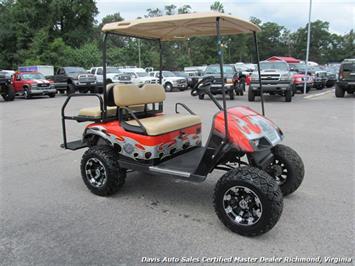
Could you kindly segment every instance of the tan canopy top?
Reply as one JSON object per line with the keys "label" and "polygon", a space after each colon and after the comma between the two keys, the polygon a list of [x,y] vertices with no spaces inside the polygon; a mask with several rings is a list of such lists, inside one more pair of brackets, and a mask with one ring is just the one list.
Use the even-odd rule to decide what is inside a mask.
{"label": "tan canopy top", "polygon": [[124,35],[145,38],[165,40],[174,40],[196,36],[216,36],[216,18],[220,16],[220,35],[233,35],[243,33],[257,32],[261,29],[254,24],[236,17],[217,12],[207,12],[205,13],[195,13],[156,17],[109,23],[103,26],[102,31],[108,33],[110,32]]}

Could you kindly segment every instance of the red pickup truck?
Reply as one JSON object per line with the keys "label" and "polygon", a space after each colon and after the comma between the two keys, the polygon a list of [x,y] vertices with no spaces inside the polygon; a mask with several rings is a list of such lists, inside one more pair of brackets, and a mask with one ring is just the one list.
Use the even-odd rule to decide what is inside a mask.
{"label": "red pickup truck", "polygon": [[23,95],[26,99],[30,99],[32,96],[47,95],[52,98],[56,96],[57,91],[54,86],[53,81],[47,80],[44,75],[38,72],[17,72],[12,76],[11,83],[15,91],[16,95]]}

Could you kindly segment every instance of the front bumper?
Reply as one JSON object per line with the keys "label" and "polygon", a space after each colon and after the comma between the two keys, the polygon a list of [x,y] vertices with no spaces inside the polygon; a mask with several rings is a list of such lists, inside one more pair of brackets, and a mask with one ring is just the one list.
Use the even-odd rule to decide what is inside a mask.
{"label": "front bumper", "polygon": [[53,94],[57,93],[57,90],[54,88],[53,87],[49,88],[36,87],[32,87],[30,93],[33,95],[44,95]]}
{"label": "front bumper", "polygon": [[75,87],[79,89],[82,88],[91,88],[96,87],[96,82],[89,82],[85,83],[77,82],[78,83],[74,83]]}
{"label": "front bumper", "polygon": [[[287,82],[280,82],[276,83],[272,83],[274,84],[266,83],[262,83],[263,92],[271,92],[284,91],[288,90],[291,86],[291,83]],[[260,84],[256,82],[251,82],[250,87],[250,89],[256,91],[260,90]]]}
{"label": "front bumper", "polygon": [[173,84],[173,87],[176,88],[187,88],[188,84],[187,86],[187,83],[182,83],[178,84]]}
{"label": "front bumper", "polygon": [[355,81],[347,81],[341,80],[343,81],[337,81],[336,84],[340,87],[348,91],[350,91],[354,92],[355,90]]}

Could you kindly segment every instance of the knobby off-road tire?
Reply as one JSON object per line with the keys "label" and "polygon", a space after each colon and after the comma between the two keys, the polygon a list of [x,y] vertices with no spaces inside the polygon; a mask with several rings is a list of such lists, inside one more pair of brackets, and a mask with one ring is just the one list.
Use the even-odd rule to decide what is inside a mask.
{"label": "knobby off-road tire", "polygon": [[7,89],[6,93],[3,93],[1,96],[3,97],[4,101],[12,101],[14,100],[16,95],[14,90],[12,86],[9,86]]}
{"label": "knobby off-road tire", "polygon": [[67,95],[74,94],[75,92],[75,86],[71,83],[69,83],[67,87]]}
{"label": "knobby off-road tire", "polygon": [[254,102],[255,100],[255,93],[250,87],[248,90],[248,101],[250,102]]}
{"label": "knobby off-road tire", "polygon": [[31,99],[32,97],[30,90],[28,88],[24,88],[24,98],[27,99]]}
{"label": "knobby off-road tire", "polygon": [[[126,170],[120,168],[118,161],[118,154],[111,146],[105,145],[90,147],[84,154],[81,161],[81,172],[83,180],[85,184],[91,192],[97,195],[102,196],[109,196],[114,194],[124,185],[126,176]],[[97,179],[94,178],[92,173],[97,173],[99,172],[101,173],[97,175]],[[104,175],[104,179],[99,178],[100,174],[105,174]]]}
{"label": "knobby off-road tire", "polygon": [[275,167],[279,168],[277,176],[274,175],[276,174],[275,170],[267,170],[268,173],[275,178],[276,181],[279,185],[282,192],[284,196],[288,195],[296,191],[301,184],[303,180],[305,172],[304,165],[302,160],[300,156],[294,150],[289,147],[284,145],[278,144],[272,150],[274,157],[274,161],[271,165],[278,165]]}
{"label": "knobby off-road tire", "polygon": [[[281,190],[274,179],[264,171],[253,167],[242,167],[230,171],[223,175],[216,184],[213,201],[216,214],[223,224],[232,231],[241,235],[248,236],[256,236],[265,233],[275,226],[281,215],[283,207],[283,199]],[[244,215],[254,220],[252,224],[241,224],[240,217]],[[243,197],[236,205],[232,200],[228,201],[230,197],[230,193],[234,194],[233,199]],[[258,200],[249,201],[253,198],[253,194]],[[245,205],[247,201],[247,209],[241,209]],[[233,213],[242,215],[241,216],[236,215],[233,220]],[[255,215],[259,219],[255,219],[251,215]],[[246,197],[242,196],[249,191]],[[243,217],[242,222],[247,218]],[[241,210],[246,211],[242,214]],[[237,191],[235,194],[233,189]]]}
{"label": "knobby off-road tire", "polygon": [[285,102],[291,102],[292,100],[292,89],[288,89],[287,91],[286,89],[285,96]]}
{"label": "knobby off-road tire", "polygon": [[235,96],[234,91],[230,90],[232,91],[228,91],[230,92],[228,93],[230,98],[230,100],[234,100],[235,98]]}
{"label": "knobby off-road tire", "polygon": [[345,94],[344,88],[343,90],[339,85],[336,85],[335,88],[335,96],[338,98],[343,98]]}

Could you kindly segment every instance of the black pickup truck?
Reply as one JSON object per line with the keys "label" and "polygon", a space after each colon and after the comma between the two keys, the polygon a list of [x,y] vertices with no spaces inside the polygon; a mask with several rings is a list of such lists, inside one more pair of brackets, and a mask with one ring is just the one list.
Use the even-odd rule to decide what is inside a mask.
{"label": "black pickup truck", "polygon": [[341,64],[339,71],[339,74],[338,79],[336,83],[335,90],[335,96],[338,97],[344,97],[346,91],[349,94],[353,94],[355,91],[355,59],[345,59]]}
{"label": "black pickup truck", "polygon": [[11,75],[8,73],[4,71],[0,71],[0,94],[6,102],[7,101],[13,101],[15,98],[15,92],[11,84]]}
{"label": "black pickup truck", "polygon": [[85,69],[81,67],[61,67],[56,70],[55,76],[46,77],[49,79],[54,81],[55,88],[62,93],[67,92],[67,94],[71,94],[77,91],[84,93],[90,92],[94,93],[97,91],[96,84],[96,78],[93,74],[87,73]]}

